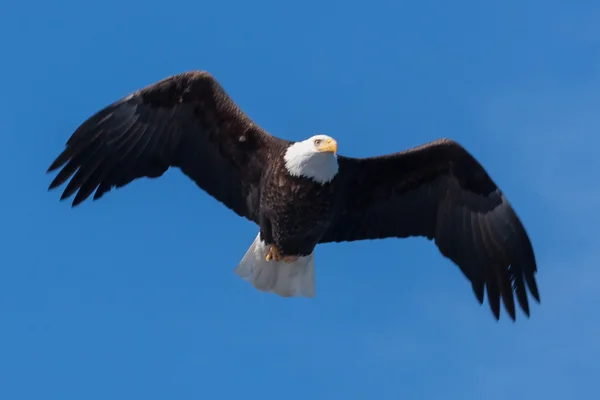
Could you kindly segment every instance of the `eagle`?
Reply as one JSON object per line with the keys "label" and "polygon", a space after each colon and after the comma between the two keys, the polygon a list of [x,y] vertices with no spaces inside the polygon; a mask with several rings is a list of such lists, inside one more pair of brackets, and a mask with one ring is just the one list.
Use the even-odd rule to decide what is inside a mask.
{"label": "eagle", "polygon": [[49,167],[48,172],[60,170],[49,185],[49,191],[70,180],[61,196],[61,201],[73,195],[72,208],[92,196],[95,201],[115,187],[122,187],[136,179],[161,177],[170,167],[177,167],[199,187],[239,216],[255,223],[259,229],[256,237],[234,270],[235,274],[252,284],[256,289],[284,296],[315,296],[314,251],[318,244],[389,238],[423,237],[434,241],[442,256],[452,261],[470,282],[478,303],[483,304],[485,291],[493,315],[499,321],[501,300],[511,319],[516,320],[515,302],[529,318],[528,292],[539,304],[540,300],[535,276],[537,269],[533,248],[525,228],[507,198],[481,165],[464,147],[451,139],[440,139],[400,152],[368,158],[353,158],[337,154],[337,140],[321,133],[302,141],[291,141],[271,135],[242,111],[208,71],[189,71],[170,76],[136,91],[105,107],[84,121],[69,138],[63,150]]}

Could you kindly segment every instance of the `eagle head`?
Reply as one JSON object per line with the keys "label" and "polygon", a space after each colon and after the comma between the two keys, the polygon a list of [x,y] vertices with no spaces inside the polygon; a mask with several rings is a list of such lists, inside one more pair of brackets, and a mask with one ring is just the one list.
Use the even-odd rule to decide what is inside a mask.
{"label": "eagle head", "polygon": [[290,175],[312,179],[318,183],[323,184],[330,182],[338,172],[337,149],[337,141],[330,136],[320,134],[311,137],[303,141],[296,142],[290,145],[287,149],[284,156],[285,166]]}

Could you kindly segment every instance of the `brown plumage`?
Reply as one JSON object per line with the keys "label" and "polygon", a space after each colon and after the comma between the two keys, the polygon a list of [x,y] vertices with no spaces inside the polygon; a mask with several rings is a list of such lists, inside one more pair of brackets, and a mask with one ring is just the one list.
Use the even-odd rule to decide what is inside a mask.
{"label": "brown plumage", "polygon": [[460,145],[450,140],[442,139],[399,153],[377,157],[360,159],[339,157],[340,168],[336,208],[337,216],[319,243],[398,237],[423,236],[434,240],[441,253],[456,263],[471,282],[478,301],[482,304],[485,286],[490,306],[495,316],[499,318],[501,297],[511,318],[515,318],[514,290],[522,310],[529,315],[526,286],[539,303],[539,294],[535,278],[537,267],[531,243],[521,222],[508,201],[480,164]]}
{"label": "brown plumage", "polygon": [[[494,316],[499,319],[501,298],[511,318],[515,319],[514,293],[521,308],[529,315],[527,287],[535,300],[540,301],[535,279],[536,265],[533,249],[523,226],[508,201],[480,164],[460,144],[444,138],[403,152],[377,157],[360,159],[337,156],[337,170],[332,179],[318,183],[305,174],[292,176],[284,158],[294,143],[271,135],[259,127],[241,111],[209,73],[202,71],[175,75],[140,90],[106,107],[83,123],[71,136],[64,150],[50,166],[49,172],[63,167],[50,185],[51,190],[71,178],[60,199],[64,199],[74,194],[73,207],[93,194],[96,200],[113,187],[121,187],[140,177],[158,178],[171,166],[178,167],[201,188],[238,214],[258,224],[261,231],[255,242],[277,247],[282,256],[312,257],[312,252],[318,243],[399,237],[423,236],[435,242],[442,254],[457,264],[471,283],[477,299],[482,304],[485,290]],[[317,144],[304,140],[304,147],[319,154]],[[264,267],[255,263],[250,269]]]}
{"label": "brown plumage", "polygon": [[49,168],[49,172],[57,169],[66,164],[50,185],[50,189],[60,186],[75,173],[60,199],[66,198],[77,192],[72,204],[76,206],[96,191],[93,198],[97,200],[113,187],[121,187],[140,177],[158,178],[171,166],[178,167],[199,186],[238,214],[256,222],[258,202],[257,193],[263,167],[271,162],[273,155],[281,152],[289,142],[269,135],[242,112],[209,73],[203,71],[185,73],[167,78],[134,93],[108,106],[84,122],[67,141],[66,147]]}

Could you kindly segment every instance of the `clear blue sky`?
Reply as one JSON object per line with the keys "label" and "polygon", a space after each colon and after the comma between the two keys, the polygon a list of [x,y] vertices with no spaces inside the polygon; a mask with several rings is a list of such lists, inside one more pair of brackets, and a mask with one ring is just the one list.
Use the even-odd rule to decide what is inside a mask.
{"label": "clear blue sky", "polygon": [[[281,399],[559,399],[587,397],[598,390],[591,380],[600,377],[599,248],[599,161],[593,160],[600,141],[600,7],[597,2],[519,1],[322,2],[230,1],[39,1],[6,3],[0,16],[2,90],[0,97],[2,195],[0,201],[0,398],[5,399]],[[74,129],[92,113],[130,92],[169,75],[191,69],[208,69],[253,120],[274,134],[297,140],[322,132],[338,138],[341,154],[359,157],[397,151],[441,137],[451,137],[464,145],[481,161],[508,196],[527,227],[537,254],[542,305],[533,305],[531,319],[495,321],[487,304],[480,308],[461,272],[424,239],[392,240],[321,246],[316,252],[317,295],[316,299],[284,299],[258,292],[232,273],[258,229],[216,202],[175,169],[158,180],[142,180],[74,209],[59,200],[60,191],[46,192],[52,177],[44,173]]]}

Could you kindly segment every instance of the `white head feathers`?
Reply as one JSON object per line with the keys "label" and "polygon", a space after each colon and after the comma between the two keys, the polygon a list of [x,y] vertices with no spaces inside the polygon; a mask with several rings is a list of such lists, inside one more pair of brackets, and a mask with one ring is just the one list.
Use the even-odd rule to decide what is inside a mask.
{"label": "white head feathers", "polygon": [[338,172],[337,151],[337,142],[331,137],[324,135],[316,135],[306,140],[294,143],[287,150],[284,156],[285,164],[287,171],[293,176],[310,178],[319,183],[324,184],[331,181]]}

